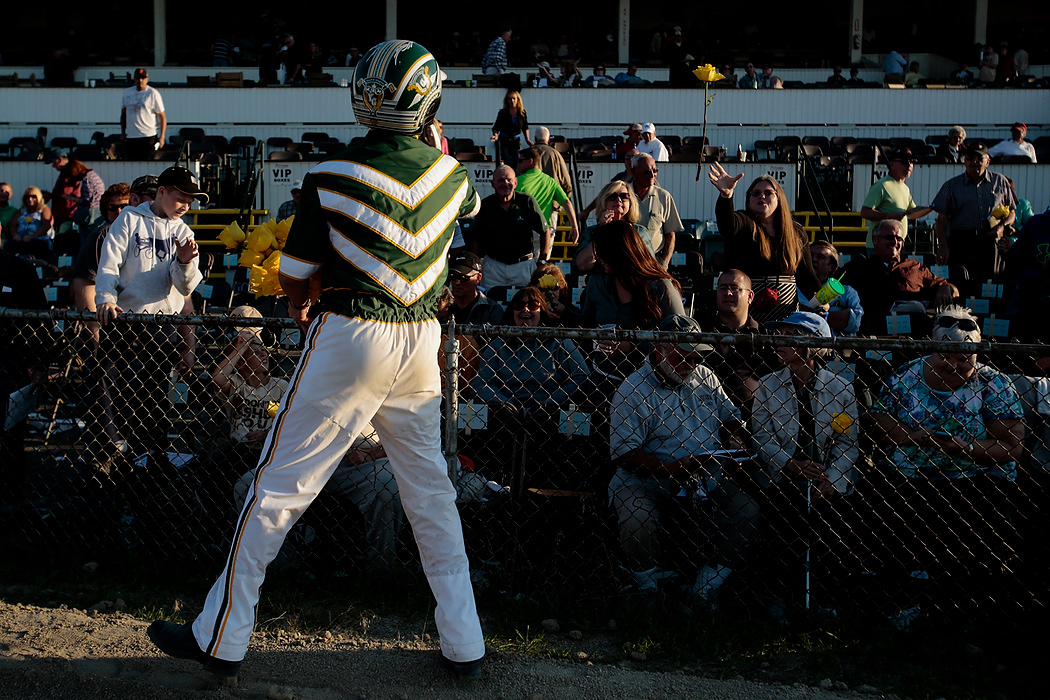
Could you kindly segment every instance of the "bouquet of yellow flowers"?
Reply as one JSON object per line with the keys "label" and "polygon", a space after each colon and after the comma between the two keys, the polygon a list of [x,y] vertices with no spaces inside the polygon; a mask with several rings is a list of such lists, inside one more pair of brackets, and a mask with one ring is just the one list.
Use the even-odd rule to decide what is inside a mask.
{"label": "bouquet of yellow flowers", "polygon": [[277,223],[273,218],[246,234],[236,222],[231,223],[218,236],[228,249],[239,250],[238,266],[250,269],[249,289],[258,296],[278,296],[283,294],[279,279],[280,252],[284,247],[294,216]]}

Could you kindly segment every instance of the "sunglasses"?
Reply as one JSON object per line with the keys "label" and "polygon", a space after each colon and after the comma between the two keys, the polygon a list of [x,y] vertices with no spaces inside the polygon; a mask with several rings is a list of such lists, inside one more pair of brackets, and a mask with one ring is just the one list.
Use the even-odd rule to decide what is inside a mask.
{"label": "sunglasses", "polygon": [[937,326],[944,328],[948,328],[957,327],[962,330],[968,332],[976,331],[979,329],[978,325],[974,320],[965,318],[961,319],[944,315],[937,320]]}
{"label": "sunglasses", "polygon": [[450,272],[449,276],[451,281],[458,282],[470,281],[475,277],[477,273],[466,274],[455,272]]}
{"label": "sunglasses", "polygon": [[122,204],[110,204],[103,208],[107,211],[119,211],[128,206],[127,202]]}
{"label": "sunglasses", "polygon": [[766,197],[775,198],[778,196],[774,190],[753,190],[751,193],[751,197],[756,198],[762,198]]}
{"label": "sunglasses", "polygon": [[618,192],[607,195],[606,201],[616,200],[623,201],[630,201],[630,194],[626,192]]}
{"label": "sunglasses", "polygon": [[517,311],[522,311],[527,309],[531,311],[537,311],[541,309],[541,304],[534,300],[524,301],[526,300],[521,300],[514,302],[510,305],[512,310]]}

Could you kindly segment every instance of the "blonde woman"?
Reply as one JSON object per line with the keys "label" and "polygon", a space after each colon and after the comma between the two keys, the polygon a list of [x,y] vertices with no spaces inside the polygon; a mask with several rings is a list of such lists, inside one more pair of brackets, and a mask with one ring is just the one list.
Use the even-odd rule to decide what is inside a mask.
{"label": "blonde woman", "polygon": [[11,253],[29,254],[39,258],[47,257],[50,251],[50,240],[53,230],[53,216],[50,208],[44,204],[43,194],[38,187],[31,186],[26,189],[22,199],[23,203],[15,217],[9,222],[7,232],[7,250]]}
{"label": "blonde woman", "polygon": [[527,114],[520,93],[514,90],[509,90],[504,97],[503,107],[499,112],[493,125],[491,141],[497,143],[498,154],[501,161],[516,170],[518,163],[518,153],[520,149],[520,137],[524,136],[526,142],[530,147],[534,143],[530,138]]}
{"label": "blonde woman", "polygon": [[597,223],[583,231],[578,242],[576,255],[574,259],[577,270],[581,273],[588,273],[594,268],[596,260],[591,242],[594,230],[599,226],[615,221],[625,221],[633,226],[651,253],[652,251],[651,239],[646,228],[636,226],[640,216],[639,202],[631,186],[621,180],[613,180],[602,189],[592,205],[596,210]]}

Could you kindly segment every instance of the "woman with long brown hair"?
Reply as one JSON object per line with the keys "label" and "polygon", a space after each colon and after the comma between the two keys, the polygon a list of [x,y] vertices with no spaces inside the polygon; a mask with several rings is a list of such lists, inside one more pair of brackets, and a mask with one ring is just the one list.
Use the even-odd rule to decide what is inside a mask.
{"label": "woman with long brown hair", "polygon": [[518,155],[520,148],[520,137],[524,136],[526,143],[530,146],[534,145],[530,135],[527,114],[519,91],[508,90],[503,101],[503,108],[498,112],[497,117],[492,127],[492,141],[497,143],[498,154],[502,162],[516,169],[518,164]]}
{"label": "woman with long brown hair", "polygon": [[808,239],[803,229],[792,217],[789,203],[779,183],[769,175],[758,176],[747,189],[745,209],[735,211],[733,207],[733,192],[742,175],[731,176],[716,162],[710,166],[709,178],[720,194],[716,204],[716,220],[724,241],[725,267],[739,269],[751,277],[756,299],[752,306],[752,317],[761,322],[780,320],[798,308],[797,289],[801,289],[808,300],[819,287],[809,254]]}
{"label": "woman with long brown hair", "polygon": [[[624,219],[598,226],[594,231],[592,243],[598,264],[588,279],[583,314],[583,325],[589,327],[653,330],[665,316],[675,313],[684,314],[680,285],[655,259],[634,227]],[[597,345],[596,368],[600,374],[615,380],[624,378],[640,366],[647,349],[635,347],[629,342],[618,343],[599,341]]]}

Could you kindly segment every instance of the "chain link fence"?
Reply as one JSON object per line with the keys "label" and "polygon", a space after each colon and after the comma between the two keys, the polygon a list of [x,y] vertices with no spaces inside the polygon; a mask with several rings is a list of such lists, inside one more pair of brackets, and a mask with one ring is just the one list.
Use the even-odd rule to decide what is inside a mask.
{"label": "chain link fence", "polygon": [[[921,617],[1014,619],[1045,605],[1050,569],[1050,449],[1045,422],[1050,410],[1047,346],[867,339],[448,325],[440,357],[444,396],[444,446],[457,489],[475,586],[547,599],[632,599],[677,610],[739,610],[780,621],[874,615],[905,628]],[[299,334],[289,320],[220,317],[127,315],[102,329],[80,313],[0,310],[6,351],[2,363],[6,405],[0,472],[4,538],[11,546],[102,553],[135,551],[220,562],[268,429],[299,356]],[[416,556],[380,436],[373,432],[357,439],[315,504],[296,525],[274,565],[343,573],[414,564]]]}

